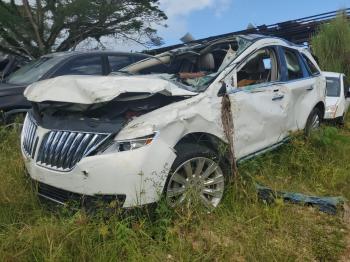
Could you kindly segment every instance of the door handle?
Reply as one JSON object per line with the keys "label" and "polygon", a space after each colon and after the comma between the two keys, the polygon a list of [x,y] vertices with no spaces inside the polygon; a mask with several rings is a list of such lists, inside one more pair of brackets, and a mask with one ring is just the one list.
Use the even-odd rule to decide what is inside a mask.
{"label": "door handle", "polygon": [[284,98],[284,95],[277,95],[279,96],[274,96],[272,99],[272,101],[275,101],[280,100]]}
{"label": "door handle", "polygon": [[312,86],[310,86],[307,88],[305,89],[308,91],[312,91],[314,88],[313,84]]}

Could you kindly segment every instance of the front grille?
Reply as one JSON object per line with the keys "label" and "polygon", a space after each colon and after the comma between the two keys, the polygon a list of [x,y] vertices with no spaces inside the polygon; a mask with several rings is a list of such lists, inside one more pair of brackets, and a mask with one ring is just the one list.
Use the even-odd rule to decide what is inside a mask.
{"label": "front grille", "polygon": [[102,134],[88,133],[68,131],[51,131],[46,133],[41,143],[38,154],[37,160],[36,160],[39,165],[52,169],[63,171],[68,171],[72,169],[82,158],[88,155],[92,152],[102,143],[109,137],[109,134]]}
{"label": "front grille", "polygon": [[37,125],[30,115],[28,114],[24,122],[22,132],[22,146],[23,150],[27,156],[34,158],[34,156],[38,140],[36,133],[37,129]]}

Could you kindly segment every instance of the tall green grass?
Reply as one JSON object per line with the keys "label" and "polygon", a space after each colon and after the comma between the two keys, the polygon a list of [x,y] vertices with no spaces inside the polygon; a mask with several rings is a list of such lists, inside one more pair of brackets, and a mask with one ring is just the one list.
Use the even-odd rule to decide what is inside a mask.
{"label": "tall green grass", "polygon": [[332,22],[321,25],[316,35],[312,36],[311,42],[312,50],[318,59],[319,64],[322,70],[327,71],[331,71],[343,73],[350,77],[350,23],[345,13],[339,12],[338,16]]}
{"label": "tall green grass", "polygon": [[223,204],[211,214],[195,210],[178,212],[170,210],[161,202],[151,217],[145,212],[133,213],[127,216],[111,216],[107,219],[102,211],[92,216],[80,211],[73,212],[63,209],[52,210],[40,203],[32,192],[24,171],[19,150],[18,135],[15,131],[0,130],[0,261],[178,261],[322,261],[336,261],[344,251],[346,230],[340,215],[332,216],[321,213],[312,208],[288,204],[278,200],[272,206],[258,201],[253,183],[258,182],[279,190],[285,190],[325,196],[330,195],[341,195],[350,199],[350,161],[350,128],[348,124],[341,131],[328,126],[310,140],[306,140],[302,137],[296,137],[288,144],[273,152],[242,164],[239,168],[242,179],[227,192]]}

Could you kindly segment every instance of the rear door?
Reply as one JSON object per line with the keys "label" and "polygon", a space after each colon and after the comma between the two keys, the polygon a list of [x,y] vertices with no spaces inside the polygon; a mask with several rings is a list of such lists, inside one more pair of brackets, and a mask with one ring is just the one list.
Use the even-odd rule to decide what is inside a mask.
{"label": "rear door", "polygon": [[234,139],[236,158],[242,158],[266,149],[282,141],[288,134],[286,126],[288,116],[287,111],[289,104],[289,96],[288,92],[283,85],[280,85],[280,61],[277,50],[274,46],[263,48],[258,50],[251,55],[239,66],[234,74],[234,86],[238,87],[229,95],[231,102],[234,124]]}
{"label": "rear door", "polygon": [[320,72],[318,71],[310,72],[313,70],[308,67],[306,59],[310,62],[308,57],[306,55],[302,55],[297,49],[283,47],[279,47],[282,64],[281,68],[282,78],[281,86],[283,86],[285,90],[288,90],[290,103],[288,109],[288,113],[287,130],[292,131],[300,130],[304,129],[309,115],[323,94],[318,94],[322,91],[317,88],[321,85]]}

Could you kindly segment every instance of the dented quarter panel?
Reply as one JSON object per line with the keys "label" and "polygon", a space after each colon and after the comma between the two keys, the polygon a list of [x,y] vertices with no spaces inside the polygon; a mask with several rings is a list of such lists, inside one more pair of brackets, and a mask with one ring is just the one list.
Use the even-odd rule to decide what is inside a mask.
{"label": "dented quarter panel", "polygon": [[[268,86],[249,91],[241,91],[230,95],[231,105],[233,114],[234,130],[234,141],[236,156],[238,159],[268,147],[281,141],[288,135],[288,130],[285,124],[287,123],[288,115],[288,104],[289,97],[288,90],[276,92],[274,91],[277,86]],[[286,99],[272,101],[273,98],[280,95],[284,95]]]}

